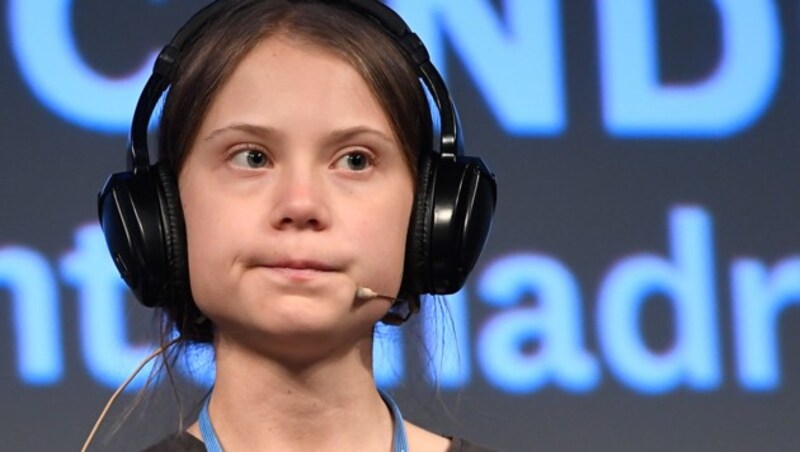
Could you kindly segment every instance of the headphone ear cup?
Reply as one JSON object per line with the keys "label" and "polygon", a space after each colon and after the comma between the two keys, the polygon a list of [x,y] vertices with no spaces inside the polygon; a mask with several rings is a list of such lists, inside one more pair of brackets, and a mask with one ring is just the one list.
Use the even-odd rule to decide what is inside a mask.
{"label": "headphone ear cup", "polygon": [[427,277],[430,273],[428,268],[430,245],[430,227],[429,222],[433,215],[432,208],[433,199],[431,191],[434,185],[435,171],[435,164],[434,160],[439,156],[428,152],[421,152],[418,161],[418,177],[414,205],[409,223],[409,232],[407,237],[404,276],[400,292],[407,297],[411,294],[418,295],[430,292]]}
{"label": "headphone ear cup", "polygon": [[478,259],[489,233],[496,202],[496,180],[480,158],[457,156],[454,160],[441,158],[439,154],[421,153],[420,158],[418,188],[413,212],[411,217],[406,252],[406,263],[401,294],[408,290],[415,294],[451,294],[457,292],[463,285]]}
{"label": "headphone ear cup", "polygon": [[162,290],[164,299],[160,305],[168,303],[176,303],[182,305],[190,299],[190,293],[188,262],[188,255],[185,222],[176,178],[171,168],[163,162],[158,162],[153,167],[158,178],[159,200],[163,229],[163,241],[166,260],[166,270],[164,283]]}
{"label": "headphone ear cup", "polygon": [[99,220],[112,258],[119,272],[138,300],[147,307],[159,306],[159,289],[163,284],[167,261],[163,244],[160,198],[157,184],[151,171],[113,173],[107,180],[98,197]]}
{"label": "headphone ear cup", "polygon": [[439,160],[434,178],[432,211],[429,223],[430,230],[427,234],[430,245],[429,260],[429,270],[430,294],[449,294],[457,292],[464,284],[467,277],[476,264],[489,233],[496,203],[496,181],[481,159],[459,155],[453,160],[444,158]]}
{"label": "headphone ear cup", "polygon": [[171,302],[181,302],[189,297],[187,253],[184,222],[177,185],[172,171],[164,163],[157,163],[146,171],[134,172],[130,171],[111,174],[98,197],[99,220],[112,258],[123,279],[140,302],[147,307],[159,307]]}

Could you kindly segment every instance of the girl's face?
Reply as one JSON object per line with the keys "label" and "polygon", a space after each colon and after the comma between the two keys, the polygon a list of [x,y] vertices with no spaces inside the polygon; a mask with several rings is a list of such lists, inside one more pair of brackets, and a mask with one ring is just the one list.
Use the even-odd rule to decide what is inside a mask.
{"label": "girl's face", "polygon": [[217,326],[216,334],[287,353],[336,348],[336,338],[369,339],[373,325],[389,308],[385,300],[356,301],[354,294],[358,284],[384,294],[396,295],[401,282],[407,230],[414,195],[413,180],[396,137],[380,105],[358,73],[344,60],[321,48],[284,37],[274,37],[261,42],[243,60],[214,98],[179,174],[179,186],[186,221],[191,288],[198,306]]}

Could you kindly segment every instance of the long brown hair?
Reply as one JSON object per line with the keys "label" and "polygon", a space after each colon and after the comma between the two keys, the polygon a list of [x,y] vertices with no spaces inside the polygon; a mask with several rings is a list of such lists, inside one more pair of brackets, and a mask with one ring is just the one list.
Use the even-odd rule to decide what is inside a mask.
{"label": "long brown hair", "polygon": [[[216,94],[229,78],[241,60],[260,42],[271,37],[280,36],[317,46],[343,58],[360,74],[380,104],[401,146],[405,160],[416,184],[419,152],[429,152],[433,142],[432,121],[426,96],[414,67],[395,41],[374,20],[334,2],[327,3],[316,0],[235,0],[206,26],[182,54],[165,101],[159,129],[159,158],[178,174],[195,139],[199,128]],[[213,338],[213,325],[202,315],[191,296],[186,300],[175,300],[164,308],[163,343],[174,328],[187,342],[210,342]],[[410,293],[405,282],[401,285],[399,297],[418,303],[419,294]]]}

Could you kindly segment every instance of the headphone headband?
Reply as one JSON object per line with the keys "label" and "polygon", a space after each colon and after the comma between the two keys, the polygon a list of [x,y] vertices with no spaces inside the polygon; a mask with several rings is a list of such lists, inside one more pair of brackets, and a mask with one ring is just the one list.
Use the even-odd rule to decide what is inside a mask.
{"label": "headphone headband", "polygon": [[[439,112],[441,126],[439,152],[443,158],[453,159],[464,152],[459,138],[460,121],[452,99],[441,75],[430,60],[429,53],[421,40],[395,11],[376,0],[326,0],[325,3],[342,4],[364,14],[380,25],[382,29],[391,35],[417,69],[417,73],[427,88],[435,103]],[[153,70],[138,100],[131,127],[128,160],[128,171],[148,171],[150,163],[147,139],[149,123],[158,101],[173,81],[174,70],[180,59],[185,46],[194,40],[203,29],[224,9],[230,6],[231,0],[215,0],[194,14],[178,31],[169,44],[162,48],[155,61]]]}

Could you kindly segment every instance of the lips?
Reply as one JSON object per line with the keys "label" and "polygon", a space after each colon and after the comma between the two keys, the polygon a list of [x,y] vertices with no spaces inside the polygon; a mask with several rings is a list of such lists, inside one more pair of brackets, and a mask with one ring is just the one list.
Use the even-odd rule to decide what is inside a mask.
{"label": "lips", "polygon": [[268,263],[264,266],[268,268],[302,271],[317,272],[329,272],[336,271],[339,269],[334,265],[323,262],[311,260],[280,260]]}
{"label": "lips", "polygon": [[275,261],[259,267],[264,269],[270,274],[278,278],[278,281],[287,282],[292,285],[299,284],[307,284],[313,281],[320,281],[335,273],[337,269],[335,266],[325,262],[310,260],[283,260],[279,261]]}

